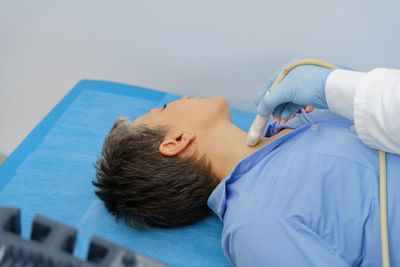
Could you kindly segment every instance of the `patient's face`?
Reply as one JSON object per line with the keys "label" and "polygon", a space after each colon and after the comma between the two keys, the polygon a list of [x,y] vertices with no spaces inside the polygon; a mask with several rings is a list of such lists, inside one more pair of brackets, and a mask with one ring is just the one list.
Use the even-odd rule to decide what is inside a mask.
{"label": "patient's face", "polygon": [[166,125],[172,129],[181,129],[202,130],[206,129],[219,121],[230,121],[230,109],[226,99],[222,97],[204,98],[197,97],[193,98],[187,97],[186,96],[181,99],[170,103],[165,107],[156,108],[152,109],[146,114],[134,121],[132,125],[135,126],[143,124],[153,127],[162,125]]}

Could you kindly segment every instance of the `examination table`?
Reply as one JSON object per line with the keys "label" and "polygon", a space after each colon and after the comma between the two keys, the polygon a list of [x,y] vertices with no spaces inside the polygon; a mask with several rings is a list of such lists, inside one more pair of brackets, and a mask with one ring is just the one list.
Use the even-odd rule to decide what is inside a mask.
{"label": "examination table", "polygon": [[[222,225],[218,218],[213,214],[199,223],[191,226],[173,229],[155,229],[151,231],[143,232],[128,227],[122,221],[116,222],[115,218],[107,212],[103,204],[94,194],[95,187],[91,183],[95,176],[94,165],[100,154],[104,138],[120,114],[133,120],[146,113],[150,109],[181,98],[183,96],[118,83],[89,80],[83,80],[78,83],[52,110],[34,129],[0,167],[0,206],[18,207],[21,211],[22,237],[29,238],[34,216],[39,214],[73,227],[78,230],[76,246],[74,252],[75,256],[82,259],[86,258],[90,238],[95,235],[172,266],[231,266],[225,258],[220,243]],[[232,108],[232,122],[242,129],[247,131],[254,117],[253,113]]]}

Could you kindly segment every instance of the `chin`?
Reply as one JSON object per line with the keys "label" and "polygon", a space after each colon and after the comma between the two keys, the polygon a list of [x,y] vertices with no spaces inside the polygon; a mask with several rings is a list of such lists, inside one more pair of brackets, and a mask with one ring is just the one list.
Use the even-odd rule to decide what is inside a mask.
{"label": "chin", "polygon": [[228,102],[225,97],[221,96],[217,96],[213,98],[218,104],[218,111],[220,114],[224,114],[229,121],[231,120],[231,116],[230,107]]}

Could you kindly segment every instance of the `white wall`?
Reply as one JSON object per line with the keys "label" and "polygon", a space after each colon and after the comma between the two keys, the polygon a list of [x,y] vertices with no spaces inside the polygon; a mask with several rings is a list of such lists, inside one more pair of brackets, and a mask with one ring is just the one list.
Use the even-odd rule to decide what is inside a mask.
{"label": "white wall", "polygon": [[107,80],[127,83],[170,92],[201,96],[224,95],[232,102],[241,102],[242,106],[249,106],[259,88],[271,72],[293,56],[319,58],[365,71],[378,66],[400,68],[400,26],[400,1],[339,0],[335,1],[307,0],[264,1],[212,0],[193,1],[187,0],[132,0],[128,1],[84,0],[57,1],[0,0],[0,153],[10,153],[63,96],[80,80],[86,78]]}

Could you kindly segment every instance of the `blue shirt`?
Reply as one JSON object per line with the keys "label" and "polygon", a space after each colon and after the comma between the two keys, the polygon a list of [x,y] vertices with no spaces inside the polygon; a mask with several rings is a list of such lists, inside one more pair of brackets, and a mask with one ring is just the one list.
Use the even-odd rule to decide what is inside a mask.
{"label": "blue shirt", "polygon": [[[227,258],[234,266],[381,266],[380,216],[379,211],[379,169],[378,152],[366,146],[358,139],[352,122],[327,111],[315,111],[307,114],[303,111],[285,125],[272,124],[266,131],[266,136],[277,133],[281,128],[297,128],[291,132],[273,141],[241,161],[223,181],[217,186],[208,199],[208,206],[217,214],[224,224],[222,235],[222,247]],[[400,266],[400,156],[387,154],[388,217],[391,266]]]}

